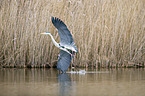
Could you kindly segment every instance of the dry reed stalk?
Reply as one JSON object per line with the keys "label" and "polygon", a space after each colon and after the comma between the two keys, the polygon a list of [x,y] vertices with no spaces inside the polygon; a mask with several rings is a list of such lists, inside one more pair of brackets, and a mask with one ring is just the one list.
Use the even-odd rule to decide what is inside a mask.
{"label": "dry reed stalk", "polygon": [[13,0],[12,1],[6,0],[4,1],[0,1],[0,20],[1,24],[0,29],[0,34],[1,38],[0,43],[0,66],[26,66],[30,65],[37,66],[43,66],[48,65],[53,67],[56,61],[59,50],[53,44],[50,37],[40,35],[41,32],[45,32],[47,31],[53,34],[55,39],[59,42],[59,37],[57,31],[51,22],[50,17],[55,16],[62,19],[65,22],[69,29],[71,31],[79,51],[75,59],[76,65],[82,67],[97,66],[108,67],[112,67],[129,66],[128,62],[134,62],[134,64],[145,65],[145,22],[145,4],[144,0],[112,0],[114,1],[108,0],[84,0],[86,1],[80,0],[79,1],[73,0],[30,0],[21,0],[17,1]]}

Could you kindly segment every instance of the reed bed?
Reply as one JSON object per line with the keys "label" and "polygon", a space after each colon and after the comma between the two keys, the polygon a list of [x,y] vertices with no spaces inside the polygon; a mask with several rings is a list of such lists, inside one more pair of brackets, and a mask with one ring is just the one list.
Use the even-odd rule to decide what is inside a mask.
{"label": "reed bed", "polygon": [[79,52],[75,55],[74,65],[80,67],[120,67],[139,66],[144,67],[145,61],[145,0],[1,0],[0,3],[0,51],[0,66],[15,67],[17,66],[24,67],[31,65],[31,66],[40,67],[44,66],[54,67],[56,64],[58,54],[60,50],[54,46],[49,36],[40,35],[41,32],[51,32],[54,36],[57,42],[59,42],[59,36],[56,29],[52,24],[50,18],[52,16],[58,17],[65,22],[72,34],[75,42],[77,46]]}

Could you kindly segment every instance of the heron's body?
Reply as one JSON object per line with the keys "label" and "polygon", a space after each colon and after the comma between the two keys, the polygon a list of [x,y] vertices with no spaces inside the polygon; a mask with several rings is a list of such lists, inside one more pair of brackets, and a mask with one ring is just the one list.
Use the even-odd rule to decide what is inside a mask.
{"label": "heron's body", "polygon": [[73,43],[73,38],[70,32],[65,24],[60,19],[52,17],[51,19],[53,24],[57,29],[59,34],[60,39],[60,43],[57,43],[54,39],[50,32],[41,33],[44,34],[48,34],[51,38],[55,46],[59,48],[60,49],[61,49],[59,56],[58,55],[57,68],[60,70],[58,71],[62,71],[62,73],[65,73],[70,65],[71,61],[74,56],[74,55],[77,51],[77,46],[76,48],[74,41]]}

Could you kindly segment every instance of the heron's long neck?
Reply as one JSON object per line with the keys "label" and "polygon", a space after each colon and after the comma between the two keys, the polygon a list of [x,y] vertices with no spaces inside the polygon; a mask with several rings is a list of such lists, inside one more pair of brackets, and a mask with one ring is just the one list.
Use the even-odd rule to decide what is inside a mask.
{"label": "heron's long neck", "polygon": [[52,40],[52,41],[56,47],[59,47],[59,44],[56,42],[51,34],[49,34]]}

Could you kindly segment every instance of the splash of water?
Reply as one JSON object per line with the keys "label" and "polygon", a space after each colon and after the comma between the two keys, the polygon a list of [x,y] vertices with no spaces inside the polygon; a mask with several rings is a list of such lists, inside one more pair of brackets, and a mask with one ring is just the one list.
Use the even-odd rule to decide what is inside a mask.
{"label": "splash of water", "polygon": [[76,74],[80,74],[85,75],[87,73],[109,73],[109,71],[90,71],[81,70],[77,71],[71,71],[66,73]]}

